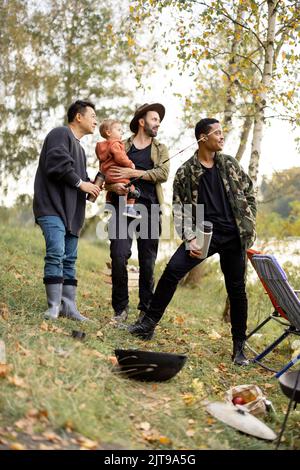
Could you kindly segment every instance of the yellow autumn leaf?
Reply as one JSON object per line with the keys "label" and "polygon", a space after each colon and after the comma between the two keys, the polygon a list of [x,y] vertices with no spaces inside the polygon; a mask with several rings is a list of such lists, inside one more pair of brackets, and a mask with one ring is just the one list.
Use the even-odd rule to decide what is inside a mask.
{"label": "yellow autumn leaf", "polygon": [[10,366],[7,364],[0,364],[0,377],[6,377],[10,370],[11,370],[11,366]]}
{"label": "yellow autumn leaf", "polygon": [[217,332],[214,330],[212,330],[211,333],[208,334],[208,337],[212,340],[217,340],[221,338],[221,335]]}
{"label": "yellow autumn leaf", "polygon": [[192,382],[192,388],[195,394],[196,394],[201,397],[205,394],[204,386],[203,382],[201,382],[198,378],[194,378]]}
{"label": "yellow autumn leaf", "polygon": [[166,445],[170,445],[172,444],[172,440],[169,438],[165,436],[160,436],[159,439],[160,444]]}
{"label": "yellow autumn leaf", "polygon": [[118,363],[118,361],[116,357],[114,356],[107,356],[107,360],[113,365],[117,365]]}
{"label": "yellow autumn leaf", "polygon": [[127,40],[128,46],[131,47],[135,45],[135,41],[132,37],[128,37]]}
{"label": "yellow autumn leaf", "polygon": [[189,393],[182,395],[182,398],[184,402],[187,406],[194,404],[196,400],[196,397],[192,394],[187,394]]}
{"label": "yellow autumn leaf", "polygon": [[23,444],[16,442],[14,444],[13,442],[10,446],[10,449],[13,450],[26,450],[26,448]]}

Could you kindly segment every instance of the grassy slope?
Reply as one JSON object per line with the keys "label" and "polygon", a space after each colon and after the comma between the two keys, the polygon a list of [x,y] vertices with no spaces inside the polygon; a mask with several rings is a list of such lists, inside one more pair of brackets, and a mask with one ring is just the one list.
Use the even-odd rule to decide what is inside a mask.
{"label": "grassy slope", "polygon": [[[26,229],[6,227],[1,233],[0,248],[2,269],[0,275],[0,295],[2,318],[0,315],[0,336],[5,340],[10,371],[6,377],[0,378],[0,393],[1,427],[16,427],[26,432],[42,432],[46,429],[60,430],[72,429],[89,438],[128,449],[140,448],[161,449],[274,449],[274,444],[241,434],[213,419],[205,411],[205,400],[222,401],[226,390],[234,385],[252,383],[259,385],[275,406],[278,415],[265,417],[265,421],[275,432],[279,431],[289,401],[280,391],[278,383],[271,374],[256,366],[243,369],[235,367],[230,362],[231,344],[229,326],[220,321],[225,292],[217,269],[209,267],[200,288],[179,287],[153,341],[145,343],[128,335],[126,331],[114,328],[111,323],[110,288],[101,273],[109,256],[108,249],[96,247],[81,239],[78,267],[79,291],[79,303],[82,313],[94,319],[94,323],[84,326],[86,341],[82,343],[70,338],[71,329],[83,327],[63,318],[54,324],[43,321],[42,313],[45,308],[45,298],[42,277],[44,249],[42,237],[38,228]],[[144,383],[126,379],[112,373],[113,352],[115,347],[186,353],[189,359],[182,372],[168,383]],[[258,318],[270,310],[270,304],[258,285],[250,290],[250,325],[254,325]],[[291,449],[300,449],[299,426],[299,410],[291,412],[282,446]],[[287,342],[279,349],[285,362],[291,357]],[[131,292],[131,321],[135,318],[136,292]],[[271,338],[259,337],[260,347]],[[213,329],[221,335],[222,339],[214,339]],[[157,275],[163,268],[158,266]],[[36,417],[30,421],[31,415]]]}

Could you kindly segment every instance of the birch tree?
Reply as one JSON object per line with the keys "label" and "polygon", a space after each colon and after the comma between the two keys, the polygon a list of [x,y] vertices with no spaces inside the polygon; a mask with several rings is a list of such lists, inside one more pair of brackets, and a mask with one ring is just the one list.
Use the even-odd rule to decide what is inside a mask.
{"label": "birch tree", "polygon": [[275,116],[288,120],[295,126],[300,123],[300,106],[295,85],[299,79],[299,56],[300,14],[299,1],[265,0],[261,2],[250,0],[237,1],[229,0],[199,1],[195,0],[137,0],[131,3],[135,5],[134,12],[144,19],[148,17],[149,24],[158,23],[161,13],[173,15],[175,36],[168,33],[161,35],[160,40],[155,47],[155,53],[162,52],[168,47],[177,47],[178,70],[190,70],[194,77],[194,86],[186,100],[186,122],[189,123],[197,108],[215,116],[217,107],[227,129],[239,127],[241,140],[236,153],[237,158],[241,159],[253,122],[252,147],[248,172],[256,183],[261,153],[261,145],[265,123]]}

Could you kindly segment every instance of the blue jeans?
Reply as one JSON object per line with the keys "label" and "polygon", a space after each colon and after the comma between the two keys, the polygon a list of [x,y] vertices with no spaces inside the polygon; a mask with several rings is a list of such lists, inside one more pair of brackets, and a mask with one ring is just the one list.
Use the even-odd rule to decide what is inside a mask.
{"label": "blue jeans", "polygon": [[57,216],[44,216],[37,218],[37,223],[42,229],[46,245],[46,251],[44,271],[44,283],[62,282],[65,280],[75,280],[76,276],[75,265],[77,257],[78,237],[66,232],[65,226],[61,218]]}

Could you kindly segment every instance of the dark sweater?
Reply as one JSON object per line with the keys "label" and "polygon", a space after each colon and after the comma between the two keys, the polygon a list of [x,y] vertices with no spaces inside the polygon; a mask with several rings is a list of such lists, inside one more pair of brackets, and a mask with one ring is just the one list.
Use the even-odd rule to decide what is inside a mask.
{"label": "dark sweater", "polygon": [[36,219],[42,216],[59,216],[63,221],[67,231],[74,235],[78,236],[84,222],[86,198],[86,193],[75,186],[80,180],[89,181],[86,171],[86,158],[84,150],[69,128],[67,127],[59,127],[52,130],[46,137],[43,145],[35,178],[34,187],[33,212]]}

